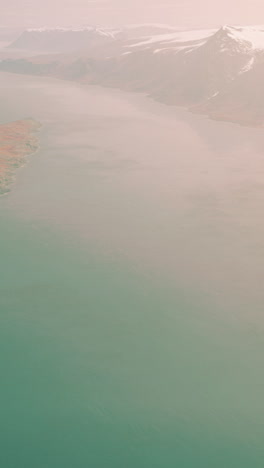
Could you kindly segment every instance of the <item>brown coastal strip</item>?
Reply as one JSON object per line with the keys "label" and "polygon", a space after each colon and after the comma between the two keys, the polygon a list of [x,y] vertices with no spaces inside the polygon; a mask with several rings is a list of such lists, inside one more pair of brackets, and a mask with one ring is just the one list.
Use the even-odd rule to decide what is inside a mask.
{"label": "brown coastal strip", "polygon": [[27,156],[35,152],[38,148],[38,139],[35,133],[40,129],[40,124],[32,119],[26,119],[0,125],[0,195],[9,191],[16,169],[24,164]]}

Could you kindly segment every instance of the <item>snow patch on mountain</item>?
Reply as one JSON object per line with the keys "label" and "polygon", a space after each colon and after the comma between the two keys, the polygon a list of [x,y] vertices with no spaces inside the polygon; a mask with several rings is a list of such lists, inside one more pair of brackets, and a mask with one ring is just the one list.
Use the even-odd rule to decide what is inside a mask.
{"label": "snow patch on mountain", "polygon": [[87,27],[73,28],[66,28],[60,27],[48,28],[44,27],[40,28],[30,28],[25,31],[25,33],[40,33],[44,34],[65,33],[90,33],[88,32],[93,33],[92,32],[105,36],[112,37],[114,38],[116,34],[120,32],[120,30],[111,29],[105,28],[107,29],[88,26]]}
{"label": "snow patch on mountain", "polygon": [[257,27],[237,27],[225,26],[221,29],[226,32],[227,36],[236,41],[240,43],[244,43],[246,42],[250,44],[252,48],[260,50],[264,49],[264,26],[256,28]]}
{"label": "snow patch on mountain", "polygon": [[181,42],[189,42],[201,40],[205,40],[206,38],[211,36],[216,30],[194,30],[192,31],[181,31],[167,34],[157,35],[152,36],[147,38],[143,41],[130,45],[130,47],[141,47],[141,46],[153,44],[161,42],[166,43],[166,42],[171,44]]}
{"label": "snow patch on mountain", "polygon": [[245,73],[249,71],[253,68],[255,61],[255,57],[251,57],[247,64],[242,68],[239,74],[241,74]]}
{"label": "snow patch on mountain", "polygon": [[264,50],[264,26],[254,27],[242,27],[224,26],[218,30],[213,29],[169,32],[165,34],[157,34],[147,37],[141,38],[143,39],[128,46],[131,49],[151,48],[154,45],[158,46],[152,52],[156,54],[166,50],[177,51],[184,50],[188,53],[194,49],[208,43],[214,43],[220,53],[232,53],[241,51],[250,52]]}

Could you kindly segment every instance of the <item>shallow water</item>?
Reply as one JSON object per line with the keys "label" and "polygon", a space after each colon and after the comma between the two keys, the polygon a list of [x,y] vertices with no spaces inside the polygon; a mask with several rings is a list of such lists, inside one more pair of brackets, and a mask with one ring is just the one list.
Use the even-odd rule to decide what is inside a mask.
{"label": "shallow water", "polygon": [[49,79],[0,74],[1,122],[32,116],[43,124],[40,136],[41,149],[18,174],[12,193],[0,199],[1,317],[0,337],[2,380],[0,393],[2,405],[1,430],[2,435],[1,465],[8,467],[140,467],[263,467],[263,402],[264,378],[262,370],[263,340],[263,201],[264,137],[261,131],[211,121],[154,103],[143,97],[95,87],[89,88]]}

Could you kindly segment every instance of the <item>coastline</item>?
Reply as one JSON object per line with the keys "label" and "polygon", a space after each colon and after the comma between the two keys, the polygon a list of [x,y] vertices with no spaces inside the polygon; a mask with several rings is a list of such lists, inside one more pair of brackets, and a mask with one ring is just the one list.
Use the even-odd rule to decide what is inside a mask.
{"label": "coastline", "polygon": [[198,115],[213,121],[233,124],[243,128],[262,129],[264,128],[264,121],[261,119],[256,119],[247,115],[242,112],[238,115],[234,112],[230,113],[210,110],[205,107],[205,104],[198,104],[186,105],[173,102],[168,102],[168,100],[154,95],[146,90],[128,89],[119,85],[109,84],[98,81],[88,81],[81,79],[74,79],[58,74],[50,74],[42,73],[39,75],[35,73],[25,72],[21,72],[14,70],[0,69],[0,73],[8,73],[16,75],[22,75],[32,77],[40,76],[40,77],[73,83],[84,87],[91,86],[107,89],[117,90],[123,92],[127,92],[136,95],[140,94],[151,100],[167,107],[185,111],[191,114]]}
{"label": "coastline", "polygon": [[10,186],[14,180],[16,170],[24,165],[27,160],[27,157],[37,152],[39,148],[38,138],[36,137],[36,133],[40,130],[41,126],[38,122],[32,119],[24,119],[0,125],[0,196],[10,192]]}

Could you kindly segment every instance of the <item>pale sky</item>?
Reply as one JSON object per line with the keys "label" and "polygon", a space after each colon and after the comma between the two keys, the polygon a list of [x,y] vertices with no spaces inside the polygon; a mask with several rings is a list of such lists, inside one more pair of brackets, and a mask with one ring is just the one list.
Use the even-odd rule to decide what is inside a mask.
{"label": "pale sky", "polygon": [[179,26],[202,27],[219,26],[223,24],[264,24],[264,0],[145,0],[0,0],[0,15],[1,21],[0,26],[21,26],[25,27],[36,26],[63,26],[91,24],[108,25],[120,25],[129,23],[150,22],[157,22],[173,24]]}

